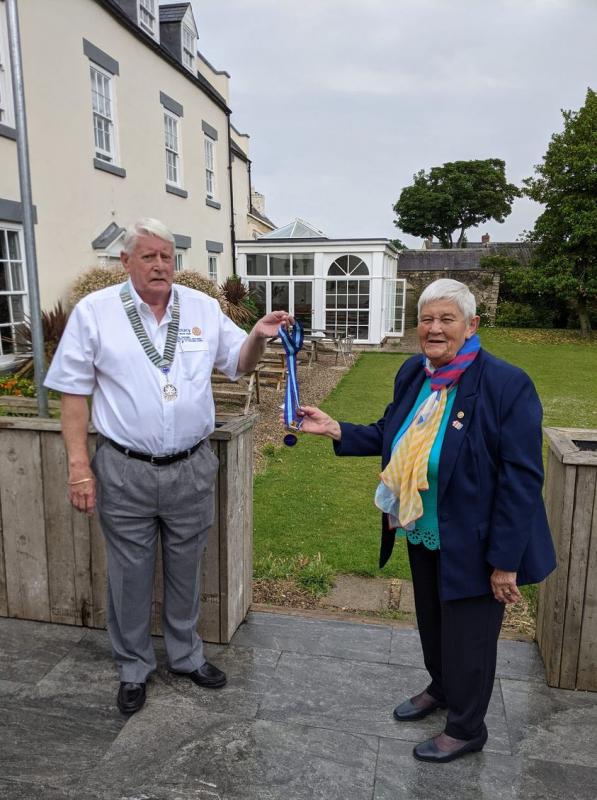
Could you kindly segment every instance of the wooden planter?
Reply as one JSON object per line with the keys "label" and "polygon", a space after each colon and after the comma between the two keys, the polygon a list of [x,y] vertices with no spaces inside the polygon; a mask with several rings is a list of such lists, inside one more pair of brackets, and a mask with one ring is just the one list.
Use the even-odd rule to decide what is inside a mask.
{"label": "wooden planter", "polygon": [[[99,628],[105,628],[106,600],[106,563],[103,537],[96,517],[89,519],[71,508],[66,495],[67,462],[59,420],[32,418],[0,417],[0,616],[11,617]],[[202,608],[199,630],[206,642],[228,643],[245,616],[251,601],[252,559],[252,432],[255,416],[244,416],[226,420],[211,436],[211,444],[220,461],[217,479],[215,521],[209,535],[202,571]],[[152,611],[152,632],[159,635],[162,603],[162,565],[160,547],[156,570]],[[89,442],[90,453],[95,448],[95,434],[90,431]]]}
{"label": "wooden planter", "polygon": [[539,588],[537,638],[546,668],[547,683],[551,686],[569,689],[597,691],[597,430],[546,428],[545,433],[549,442],[546,488],[546,506],[558,561],[558,567]]}

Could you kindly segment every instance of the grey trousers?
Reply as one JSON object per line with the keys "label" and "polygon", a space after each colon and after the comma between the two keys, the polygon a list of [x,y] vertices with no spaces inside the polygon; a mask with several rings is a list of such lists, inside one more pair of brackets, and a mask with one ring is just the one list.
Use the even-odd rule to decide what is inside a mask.
{"label": "grey trousers", "polygon": [[107,622],[110,641],[121,682],[144,682],[157,665],[150,635],[152,590],[158,535],[161,531],[164,574],[164,591],[162,629],[170,668],[183,672],[192,671],[204,664],[203,644],[196,630],[199,615],[201,560],[214,514],[214,490],[218,461],[206,440],[191,457],[165,466],[153,466],[148,462],[128,457],[104,441],[100,444],[93,460],[93,467],[97,480],[97,507],[107,550],[108,578]]}

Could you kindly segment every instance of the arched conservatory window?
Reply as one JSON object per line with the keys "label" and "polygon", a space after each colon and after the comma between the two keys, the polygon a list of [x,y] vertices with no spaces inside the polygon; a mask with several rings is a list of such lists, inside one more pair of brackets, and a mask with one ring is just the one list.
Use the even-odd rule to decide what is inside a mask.
{"label": "arched conservatory window", "polygon": [[326,282],[326,329],[361,340],[368,340],[370,283],[368,267],[362,259],[354,254],[340,256],[330,265]]}

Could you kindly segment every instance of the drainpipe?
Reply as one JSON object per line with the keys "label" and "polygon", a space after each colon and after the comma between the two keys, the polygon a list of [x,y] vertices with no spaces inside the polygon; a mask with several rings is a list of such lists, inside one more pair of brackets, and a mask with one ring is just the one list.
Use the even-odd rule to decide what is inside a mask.
{"label": "drainpipe", "polygon": [[23,211],[23,226],[29,297],[29,311],[32,339],[35,382],[39,417],[49,417],[47,391],[43,385],[46,368],[40,302],[31,183],[22,62],[17,0],[7,0],[7,14],[8,32],[15,114],[17,150],[21,202]]}
{"label": "drainpipe", "polygon": [[229,180],[230,200],[231,222],[230,230],[231,236],[232,259],[233,275],[236,276],[236,242],[234,216],[234,200],[233,189],[232,166],[231,135],[231,129],[230,114],[228,114],[227,119],[228,143],[228,162]]}

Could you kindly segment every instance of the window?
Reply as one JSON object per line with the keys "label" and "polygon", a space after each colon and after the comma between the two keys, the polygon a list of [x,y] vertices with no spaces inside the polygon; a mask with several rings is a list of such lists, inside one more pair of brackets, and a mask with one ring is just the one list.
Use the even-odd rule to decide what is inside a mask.
{"label": "window", "polygon": [[364,261],[357,256],[352,254],[338,257],[329,268],[327,277],[334,276],[334,280],[326,279],[326,329],[333,330],[337,333],[363,340],[368,339],[370,282],[368,277],[363,278],[359,276],[369,276],[369,271]]}
{"label": "window", "polygon": [[192,71],[194,69],[195,47],[195,36],[193,31],[187,26],[183,24],[182,31],[182,59],[184,66]]}
{"label": "window", "polygon": [[218,279],[218,259],[217,255],[210,254],[208,257],[208,275],[209,279],[217,283]]}
{"label": "window", "polygon": [[7,25],[6,21],[4,3],[0,4],[0,124],[9,125],[13,125],[14,121],[9,53]]}
{"label": "window", "polygon": [[205,135],[204,139],[205,149],[206,190],[207,197],[212,200],[215,196],[216,189],[215,176],[215,141],[209,136]]}
{"label": "window", "polygon": [[392,334],[404,335],[405,286],[406,282],[405,279],[385,279],[384,284],[384,333]]}
{"label": "window", "polygon": [[20,230],[14,228],[0,227],[0,355],[6,355],[16,352],[19,348],[19,344],[16,331],[20,323],[24,322],[27,311],[26,305],[27,297],[22,249],[21,234]]}
{"label": "window", "polygon": [[167,183],[178,186],[182,185],[181,164],[180,125],[180,118],[170,112],[165,110],[164,113],[165,138],[166,166],[166,179]]}
{"label": "window", "polygon": [[175,264],[174,268],[176,272],[180,272],[180,271],[184,270],[184,250],[177,249],[175,253]]}
{"label": "window", "polygon": [[314,273],[314,254],[310,253],[292,254],[269,254],[254,253],[246,255],[246,274],[251,276],[256,275],[285,276],[312,276]]}
{"label": "window", "polygon": [[139,0],[139,24],[144,29],[153,37],[155,36],[156,32],[155,0]]}
{"label": "window", "polygon": [[90,67],[94,135],[96,158],[109,163],[117,163],[113,94],[113,76],[93,63]]}

